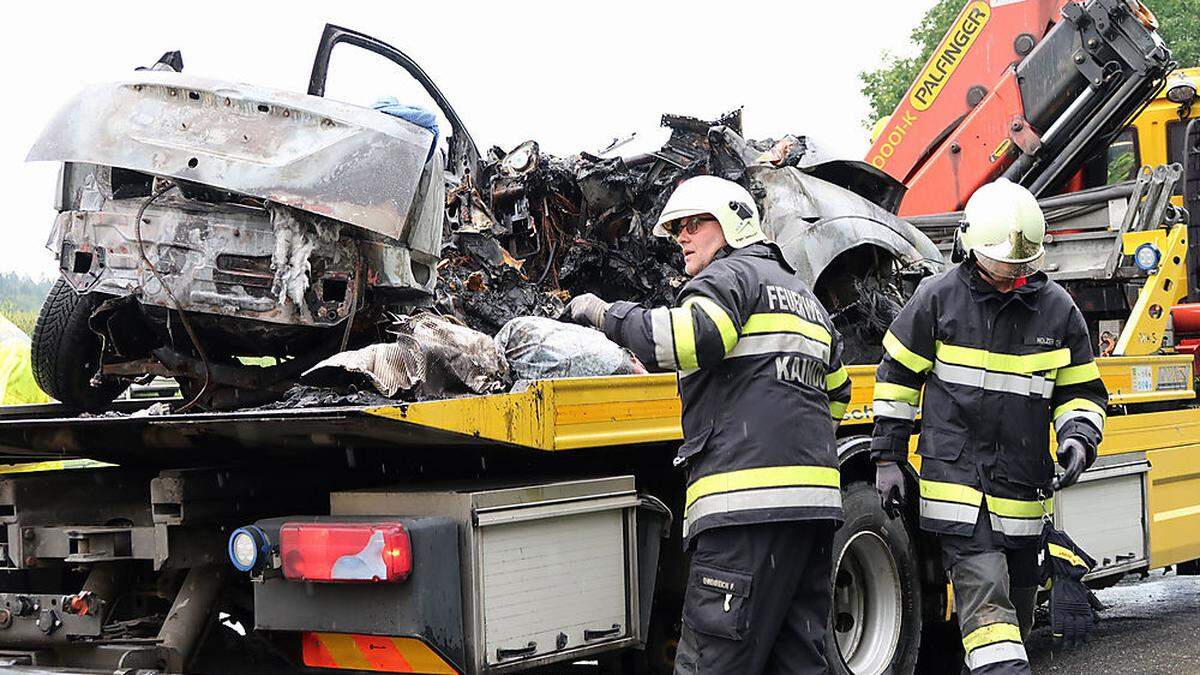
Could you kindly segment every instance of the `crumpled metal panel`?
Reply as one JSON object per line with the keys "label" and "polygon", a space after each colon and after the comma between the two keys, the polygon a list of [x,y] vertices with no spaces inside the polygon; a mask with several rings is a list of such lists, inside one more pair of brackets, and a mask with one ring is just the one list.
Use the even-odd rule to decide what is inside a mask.
{"label": "crumpled metal panel", "polygon": [[191,181],[268,200],[324,216],[394,238],[401,238],[433,138],[432,132],[389,115],[324,98],[256,86],[199,78],[179,73],[141,71],[133,79],[89,86],[69,101],[50,122],[27,156],[27,160],[82,162],[112,166]]}
{"label": "crumpled metal panel", "polygon": [[762,223],[767,235],[779,245],[801,279],[812,288],[826,267],[841,253],[865,244],[875,245],[889,252],[903,265],[926,265],[932,270],[940,270],[944,259],[935,244],[917,228],[854,193],[791,167],[778,168],[758,165],[747,168],[747,175],[767,192],[760,202],[763,206]]}
{"label": "crumpled metal panel", "polygon": [[[186,211],[166,199],[144,211],[140,247],[134,219],[142,200],[113,200],[104,211],[64,211],[57,217],[50,247],[57,257],[63,278],[79,292],[99,292],[116,296],[137,294],[140,303],[173,309],[176,298],[188,311],[288,325],[332,326],[346,319],[357,297],[358,279],[356,241],[345,237],[319,239],[305,255],[305,282],[296,297],[283,302],[275,286],[277,274],[270,266],[279,240],[267,211],[231,205],[209,206],[194,205]],[[344,283],[344,296],[326,298],[323,279]],[[142,249],[159,274],[153,274],[141,256]]]}

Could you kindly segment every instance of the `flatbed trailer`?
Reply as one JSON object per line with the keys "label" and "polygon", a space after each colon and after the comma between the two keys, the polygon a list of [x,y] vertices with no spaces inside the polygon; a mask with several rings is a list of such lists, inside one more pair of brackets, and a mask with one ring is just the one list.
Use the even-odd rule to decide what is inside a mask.
{"label": "flatbed trailer", "polygon": [[[0,524],[4,524],[5,571],[0,572],[0,605],[61,596],[64,603],[97,583],[66,571],[73,567],[140,566],[163,585],[179,584],[170,606],[202,578],[220,578],[220,589],[209,589],[209,610],[240,617],[249,636],[272,646],[281,662],[338,669],[362,663],[357,648],[383,638],[401,640],[396,653],[431,650],[439,660],[429,671],[365,668],[385,672],[505,672],[585,657],[609,659],[623,672],[667,671],[685,570],[676,516],[665,540],[647,545],[663,521],[643,507],[652,502],[680,515],[684,477],[669,465],[681,437],[676,379],[670,374],[539,380],[522,384],[510,393],[404,404],[185,414],[72,417],[56,405],[4,410],[0,418],[0,451],[13,460],[51,462],[0,475]],[[444,513],[414,495],[438,484],[450,492],[519,487],[526,491],[554,492],[568,485],[624,480],[620,492],[628,510],[627,536],[644,544],[624,549],[626,559],[638,561],[619,594],[640,616],[594,647],[531,652],[527,659],[472,632],[470,614],[480,617],[486,566],[464,579],[460,592],[464,628],[458,640],[395,629],[409,624],[392,617],[340,631],[322,618],[394,593],[386,584],[350,587],[289,581],[271,573],[236,573],[228,568],[226,541],[236,526],[285,519],[424,518]],[[1057,495],[1053,517],[1101,562],[1088,578],[1095,586],[1113,583],[1126,574],[1174,565],[1196,572],[1200,543],[1200,426],[1191,355],[1159,355],[1097,359],[1111,396],[1106,434],[1097,463],[1077,485]],[[853,366],[853,399],[839,430],[839,453],[848,522],[839,534],[831,654],[845,672],[912,671],[921,637],[949,619],[954,606],[933,545],[916,527],[915,504],[893,522],[874,500],[869,452],[874,367]],[[151,639],[105,638],[99,627],[83,628],[62,614],[65,628],[83,633],[64,641],[37,629],[40,612],[13,613],[0,629],[0,645],[15,667],[68,668],[133,663],[160,673],[207,666],[214,656],[198,639],[172,637],[165,622]],[[244,650],[226,650],[220,667],[230,673],[246,668]],[[255,601],[237,611],[223,599],[253,589]],[[413,551],[414,578],[429,579],[420,550]],[[33,580],[57,569],[53,593]],[[297,612],[313,622],[305,627],[279,619]],[[299,600],[278,589],[320,588]],[[377,512],[360,504],[382,499],[393,511]],[[547,551],[568,546],[549,529]],[[214,619],[207,617],[192,629],[212,633]],[[90,509],[114,522],[98,523],[82,512]],[[458,549],[465,569],[471,543]],[[332,657],[325,644],[339,645],[341,658]],[[921,459],[914,454],[909,467],[914,478]],[[459,531],[476,532],[467,517]]]}

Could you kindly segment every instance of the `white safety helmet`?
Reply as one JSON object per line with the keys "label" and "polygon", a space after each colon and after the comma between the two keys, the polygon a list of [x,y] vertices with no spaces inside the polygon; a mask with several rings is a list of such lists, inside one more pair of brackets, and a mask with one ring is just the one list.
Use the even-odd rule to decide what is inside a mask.
{"label": "white safety helmet", "polygon": [[761,228],[758,209],[750,193],[737,183],[714,176],[703,175],[687,179],[677,186],[670,196],[659,217],[653,230],[654,235],[662,237],[674,236],[678,232],[679,220],[691,216],[707,214],[712,216],[719,222],[728,245],[734,248],[742,248],[752,243],[765,240],[766,236]]}
{"label": "white safety helmet", "polygon": [[1002,177],[978,188],[969,199],[964,209],[964,218],[956,235],[963,255],[974,253],[981,266],[994,275],[1015,279],[1027,276],[1040,270],[1044,261],[1045,217],[1036,199],[1029,190]]}

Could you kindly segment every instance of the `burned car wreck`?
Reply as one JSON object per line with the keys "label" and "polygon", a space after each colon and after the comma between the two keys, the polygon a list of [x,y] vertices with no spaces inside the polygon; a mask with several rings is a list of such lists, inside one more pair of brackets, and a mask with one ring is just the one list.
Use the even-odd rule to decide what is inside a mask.
{"label": "burned car wreck", "polygon": [[[235,409],[280,399],[307,369],[333,354],[390,340],[388,330],[398,315],[432,310],[490,335],[518,316],[556,316],[571,295],[584,292],[648,303],[669,303],[684,282],[677,246],[650,235],[650,227],[674,185],[684,178],[708,172],[744,183],[760,202],[765,228],[830,310],[851,344],[848,361],[876,360],[879,338],[917,280],[941,267],[940,254],[927,238],[893,213],[904,188],[862,162],[821,161],[802,137],[747,142],[741,135],[740,111],[712,121],[665,115],[670,137],[660,148],[633,154],[618,144],[604,151],[558,158],[541,152],[535,141],[482,156],[445,97],[410,58],[371,37],[329,25],[321,41],[307,95],[186,76],[176,52],[123,81],[86,88],[51,121],[27,159],[63,162],[50,246],[62,275],[43,307],[33,340],[35,378],[51,396],[78,409],[100,410],[131,383],[163,375],[178,380],[187,407]],[[434,127],[322,97],[330,53],[340,41],[375,51],[409,70],[453,126],[442,151]]]}

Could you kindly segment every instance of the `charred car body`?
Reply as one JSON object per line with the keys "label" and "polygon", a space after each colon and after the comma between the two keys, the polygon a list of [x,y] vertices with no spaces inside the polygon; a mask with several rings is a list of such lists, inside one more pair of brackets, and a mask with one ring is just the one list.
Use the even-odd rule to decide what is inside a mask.
{"label": "charred car body", "polygon": [[[51,396],[82,409],[100,409],[131,382],[157,375],[176,377],[190,406],[233,408],[277,399],[306,368],[348,345],[384,341],[388,313],[432,306],[490,334],[515,315],[554,315],[569,294],[593,290],[613,299],[668,302],[682,282],[673,244],[650,237],[649,227],[673,185],[692,174],[714,173],[745,182],[762,202],[765,225],[797,268],[863,348],[858,361],[876,358],[871,350],[913,282],[941,265],[936,246],[893,214],[903,187],[861,162],[816,162],[800,137],[761,142],[742,140],[739,112],[711,122],[667,115],[671,138],[660,149],[634,156],[614,151],[560,158],[542,154],[531,141],[508,153],[493,148],[484,162],[450,104],[414,62],[397,50],[364,35],[330,26],[322,38],[307,95],[185,76],[177,52],[125,81],[89,87],[68,103],[35,144],[28,159],[63,162],[54,228],[48,245],[58,258],[61,277],[44,306],[34,337],[34,375]],[[436,130],[322,96],[332,47],[341,41],[370,49],[406,68],[424,87],[453,126],[446,154],[436,147]],[[238,357],[276,357],[273,367],[245,366]]]}

